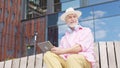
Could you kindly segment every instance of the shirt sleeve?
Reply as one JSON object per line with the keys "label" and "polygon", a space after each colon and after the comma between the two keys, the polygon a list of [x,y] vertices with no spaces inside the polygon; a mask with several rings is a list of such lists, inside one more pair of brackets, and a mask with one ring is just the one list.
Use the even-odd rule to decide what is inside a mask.
{"label": "shirt sleeve", "polygon": [[91,31],[89,28],[86,28],[83,33],[83,35],[79,37],[79,42],[78,40],[77,44],[80,44],[82,48],[82,52],[84,52],[92,48],[93,46],[94,39]]}

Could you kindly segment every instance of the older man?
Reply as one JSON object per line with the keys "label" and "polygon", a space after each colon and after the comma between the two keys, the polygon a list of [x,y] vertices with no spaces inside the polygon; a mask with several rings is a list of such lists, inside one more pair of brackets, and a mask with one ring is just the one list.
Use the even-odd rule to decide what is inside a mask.
{"label": "older man", "polygon": [[69,29],[67,30],[65,34],[62,38],[60,42],[60,43],[59,47],[55,47],[51,49],[51,51],[46,52],[44,56],[44,60],[48,68],[93,68],[93,66],[95,62],[93,48],[93,40],[94,42],[93,36],[90,29],[86,27],[83,27],[79,25],[78,19],[81,15],[81,12],[79,11],[77,11],[72,8],[68,8],[61,16],[61,20],[62,20],[67,23],[65,24],[68,25]]}

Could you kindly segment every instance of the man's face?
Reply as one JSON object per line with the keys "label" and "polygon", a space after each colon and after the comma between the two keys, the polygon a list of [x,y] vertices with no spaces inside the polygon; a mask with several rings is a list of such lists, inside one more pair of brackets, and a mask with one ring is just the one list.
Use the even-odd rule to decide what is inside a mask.
{"label": "man's face", "polygon": [[72,28],[74,28],[78,23],[78,18],[76,14],[70,14],[66,16],[65,21],[68,26]]}

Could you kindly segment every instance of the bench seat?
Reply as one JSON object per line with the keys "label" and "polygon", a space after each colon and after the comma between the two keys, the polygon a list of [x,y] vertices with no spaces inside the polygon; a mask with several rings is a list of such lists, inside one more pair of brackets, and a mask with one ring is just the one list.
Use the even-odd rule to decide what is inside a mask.
{"label": "bench seat", "polygon": [[[120,42],[118,41],[114,42],[96,42],[94,46],[94,49],[96,57],[96,67],[94,68],[120,68]],[[35,55],[29,56],[18,58],[17,58],[10,60],[0,62],[0,68],[47,68],[43,61],[43,54],[39,54]]]}

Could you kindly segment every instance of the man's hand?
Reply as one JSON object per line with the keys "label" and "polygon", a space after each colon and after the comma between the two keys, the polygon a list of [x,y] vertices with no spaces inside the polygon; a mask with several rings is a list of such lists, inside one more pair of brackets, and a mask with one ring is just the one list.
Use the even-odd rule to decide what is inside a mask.
{"label": "man's hand", "polygon": [[60,55],[60,54],[64,54],[65,52],[65,50],[57,47],[54,47],[50,50],[54,53]]}

